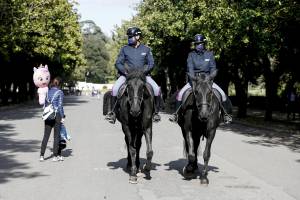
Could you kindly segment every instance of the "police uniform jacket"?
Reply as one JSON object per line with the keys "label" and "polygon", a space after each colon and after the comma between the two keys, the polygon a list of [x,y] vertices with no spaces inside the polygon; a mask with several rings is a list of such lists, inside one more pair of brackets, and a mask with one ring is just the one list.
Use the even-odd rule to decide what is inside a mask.
{"label": "police uniform jacket", "polygon": [[194,75],[194,73],[206,73],[210,74],[212,72],[216,70],[216,65],[213,53],[210,51],[205,50],[204,52],[198,52],[195,50],[191,52],[190,52],[188,56],[187,63],[187,70],[190,74]]}
{"label": "police uniform jacket", "polygon": [[146,64],[147,66],[147,72],[150,72],[151,70],[154,66],[154,61],[152,53],[150,48],[142,44],[141,44],[136,48],[132,46],[126,45],[122,47],[116,61],[115,66],[120,74],[125,75],[125,68],[124,66],[126,63],[129,68],[143,68]]}

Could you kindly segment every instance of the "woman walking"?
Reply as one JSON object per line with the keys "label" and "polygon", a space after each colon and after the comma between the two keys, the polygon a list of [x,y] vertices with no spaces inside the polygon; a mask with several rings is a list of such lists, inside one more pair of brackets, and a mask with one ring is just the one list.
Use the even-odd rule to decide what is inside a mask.
{"label": "woman walking", "polygon": [[56,112],[56,114],[55,119],[51,120],[45,120],[45,125],[44,134],[41,146],[40,159],[40,161],[44,161],[44,156],[47,145],[52,129],[53,128],[54,128],[54,132],[53,151],[53,161],[63,161],[63,157],[61,155],[61,151],[59,147],[60,134],[61,124],[64,123],[64,118],[65,118],[63,106],[63,101],[64,95],[62,91],[63,90],[60,90],[61,79],[59,77],[55,77],[51,82],[49,86],[50,88],[47,94],[47,96],[45,102],[45,106],[49,105],[51,102]]}

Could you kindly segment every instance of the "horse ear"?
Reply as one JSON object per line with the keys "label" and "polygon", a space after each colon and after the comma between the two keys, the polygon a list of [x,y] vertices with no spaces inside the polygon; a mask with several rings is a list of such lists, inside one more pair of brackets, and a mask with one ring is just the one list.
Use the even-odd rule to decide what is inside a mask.
{"label": "horse ear", "polygon": [[143,70],[144,73],[147,73],[148,71],[148,65],[144,65]]}
{"label": "horse ear", "polygon": [[196,81],[196,79],[193,74],[192,75],[189,71],[187,74],[189,78],[193,81]]}
{"label": "horse ear", "polygon": [[48,65],[45,65],[45,69],[49,70],[48,69]]}
{"label": "horse ear", "polygon": [[42,66],[44,65],[40,64],[39,68],[44,67]]}
{"label": "horse ear", "polygon": [[211,80],[212,80],[216,77],[217,73],[217,70],[214,70],[214,71],[210,73],[209,78]]}
{"label": "horse ear", "polygon": [[34,73],[37,69],[35,66],[33,69]]}

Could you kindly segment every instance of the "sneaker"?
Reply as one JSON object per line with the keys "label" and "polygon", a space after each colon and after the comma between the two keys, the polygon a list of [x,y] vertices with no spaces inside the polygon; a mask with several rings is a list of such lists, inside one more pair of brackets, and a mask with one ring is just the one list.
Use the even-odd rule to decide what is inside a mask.
{"label": "sneaker", "polygon": [[59,157],[58,156],[54,156],[52,160],[54,162],[55,162],[59,161]]}
{"label": "sneaker", "polygon": [[60,161],[64,161],[64,160],[63,156],[58,156],[58,160]]}
{"label": "sneaker", "polygon": [[169,121],[176,123],[177,123],[178,119],[178,115],[175,113],[174,113],[169,117]]}
{"label": "sneaker", "polygon": [[153,117],[153,121],[155,122],[159,122],[161,119],[160,115],[157,113],[155,113]]}
{"label": "sneaker", "polygon": [[39,162],[40,161],[41,162],[45,160],[44,157],[45,156],[40,156]]}

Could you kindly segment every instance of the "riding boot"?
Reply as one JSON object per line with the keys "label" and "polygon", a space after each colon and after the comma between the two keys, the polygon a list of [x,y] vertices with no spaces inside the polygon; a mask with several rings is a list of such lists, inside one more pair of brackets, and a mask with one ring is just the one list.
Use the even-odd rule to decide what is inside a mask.
{"label": "riding boot", "polygon": [[232,121],[232,105],[230,99],[227,97],[225,101],[222,101],[222,112],[223,120],[225,124],[230,124]]}
{"label": "riding boot", "polygon": [[160,115],[158,114],[160,109],[160,98],[162,97],[158,96],[154,96],[154,104],[155,102],[154,109],[155,109],[154,112],[153,121],[155,122],[159,122],[161,119]]}
{"label": "riding boot", "polygon": [[181,105],[182,101],[178,101],[176,100],[175,108],[175,112],[169,117],[169,121],[176,123],[178,120],[178,115],[179,109]]}
{"label": "riding boot", "polygon": [[116,118],[115,110],[117,99],[117,97],[116,96],[112,96],[111,101],[110,112],[108,112],[108,113],[105,118],[105,119],[109,121],[110,123],[115,124]]}

